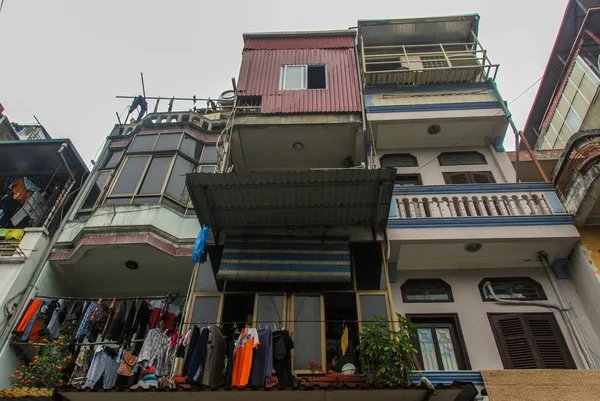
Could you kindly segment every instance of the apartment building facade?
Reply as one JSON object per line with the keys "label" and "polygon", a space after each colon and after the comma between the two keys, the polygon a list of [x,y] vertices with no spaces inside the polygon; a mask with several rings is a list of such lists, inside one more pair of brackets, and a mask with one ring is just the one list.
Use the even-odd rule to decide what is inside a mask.
{"label": "apartment building facade", "polygon": [[[365,394],[356,375],[340,375],[342,365],[361,372],[360,331],[378,315],[392,322],[398,312],[414,323],[420,370],[411,375],[413,385],[401,390],[373,389],[378,399],[419,399],[462,400],[485,399],[488,385],[491,401],[500,400],[514,369],[553,369],[569,378],[567,370],[596,368],[590,350],[600,352],[590,315],[563,266],[580,235],[550,183],[516,183],[510,159],[502,146],[508,122],[495,81],[497,69],[478,39],[478,15],[373,21],[359,21],[357,30],[245,34],[239,78],[235,81],[235,102],[193,111],[152,113],[133,124],[117,125],[110,134],[86,186],[82,189],[43,269],[43,277],[26,296],[41,299],[134,302],[144,299],[167,299],[178,308],[178,330],[183,336],[192,326],[217,326],[227,338],[248,327],[287,333],[294,344],[288,363],[298,381],[315,373],[314,365],[324,370],[312,391],[151,391],[141,394],[146,399],[167,397],[215,399],[239,396],[254,398],[362,398]],[[72,399],[137,397],[125,380],[118,390],[92,393],[70,385],[58,388],[56,398]],[[19,363],[15,348],[27,357],[36,355],[30,344],[13,344],[6,344],[0,359],[7,373]],[[186,367],[177,362],[168,375],[179,379]],[[328,374],[333,355],[339,358],[336,374]],[[190,261],[200,248],[204,250],[196,265]],[[179,390],[191,387],[176,380],[172,385]],[[418,384],[425,376],[434,388]]]}

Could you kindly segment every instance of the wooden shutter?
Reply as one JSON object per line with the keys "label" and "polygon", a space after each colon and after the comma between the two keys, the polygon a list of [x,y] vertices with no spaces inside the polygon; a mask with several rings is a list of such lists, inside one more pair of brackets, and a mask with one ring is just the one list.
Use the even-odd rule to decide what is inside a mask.
{"label": "wooden shutter", "polygon": [[495,337],[503,363],[504,367],[508,369],[563,369],[575,367],[557,322],[552,314],[502,314],[500,315],[491,315],[491,320]]}
{"label": "wooden shutter", "polygon": [[525,315],[529,330],[536,349],[542,364],[539,368],[550,369],[574,369],[575,365],[555,318],[553,314],[538,314],[536,315]]}
{"label": "wooden shutter", "polygon": [[504,367],[508,369],[533,369],[538,367],[538,362],[535,357],[533,348],[525,326],[526,324],[522,315],[515,314],[511,315],[492,315],[491,319],[493,326],[495,338],[500,352]]}

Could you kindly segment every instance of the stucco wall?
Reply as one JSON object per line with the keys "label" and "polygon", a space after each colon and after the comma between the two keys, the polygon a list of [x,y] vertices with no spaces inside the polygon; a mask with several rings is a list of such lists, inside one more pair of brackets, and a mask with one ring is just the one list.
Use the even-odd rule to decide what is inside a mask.
{"label": "stucco wall", "polygon": [[[558,299],[542,267],[537,268],[483,269],[443,270],[415,270],[407,271],[397,270],[397,282],[392,284],[392,291],[395,308],[398,313],[407,314],[458,314],[459,319],[466,346],[469,359],[473,370],[490,369],[503,369],[503,367],[488,317],[487,313],[549,313],[549,309],[543,307],[529,306],[511,306],[501,305],[494,302],[483,302],[477,286],[483,278],[525,276],[530,277],[541,284],[547,296],[548,302],[558,304]],[[441,278],[452,287],[454,302],[434,303],[403,303],[400,287],[409,278]],[[555,312],[556,319],[561,328],[575,362],[581,368],[581,362],[578,357],[575,346],[561,317]],[[572,287],[562,286],[568,300],[578,299],[572,305],[578,317],[585,316],[585,311],[581,310],[577,295]]]}
{"label": "stucco wall", "polygon": [[367,96],[368,106],[412,105],[428,105],[433,104],[456,103],[497,102],[491,90],[487,90],[479,88],[462,88],[455,90],[418,92],[408,90],[391,93],[377,93]]}
{"label": "stucco wall", "polygon": [[506,152],[497,152],[490,146],[483,146],[479,147],[458,147],[452,148],[451,152],[468,151],[477,151],[485,156],[487,164],[475,165],[440,166],[437,158],[440,153],[450,151],[446,148],[404,149],[377,149],[377,155],[379,159],[386,154],[401,153],[409,153],[417,158],[418,167],[403,167],[397,168],[397,174],[411,174],[416,173],[421,174],[423,185],[441,185],[445,184],[442,172],[483,171],[491,171],[497,183],[515,182],[515,175],[513,167]]}

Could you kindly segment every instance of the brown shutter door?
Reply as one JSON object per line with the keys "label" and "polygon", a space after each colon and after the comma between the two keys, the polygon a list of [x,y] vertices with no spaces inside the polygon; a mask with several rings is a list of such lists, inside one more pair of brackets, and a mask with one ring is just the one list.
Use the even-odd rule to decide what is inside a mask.
{"label": "brown shutter door", "polygon": [[526,327],[526,323],[522,315],[516,314],[505,314],[501,315],[491,315],[491,320],[494,334],[503,363],[505,369],[536,369],[538,365],[533,349],[532,342]]}
{"label": "brown shutter door", "polygon": [[574,369],[575,365],[569,351],[557,322],[553,314],[539,314],[537,315],[524,315],[530,331],[541,362],[540,368],[551,369]]}

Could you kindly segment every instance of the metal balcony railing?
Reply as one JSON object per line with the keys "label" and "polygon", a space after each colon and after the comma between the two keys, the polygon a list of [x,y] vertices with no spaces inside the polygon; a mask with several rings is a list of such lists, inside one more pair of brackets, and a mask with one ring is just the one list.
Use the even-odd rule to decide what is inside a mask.
{"label": "metal balcony railing", "polygon": [[26,256],[19,246],[20,242],[6,241],[0,241],[0,258],[5,257],[11,257],[15,256],[23,258],[26,258]]}
{"label": "metal balcony railing", "polygon": [[398,86],[436,84],[469,83],[483,83],[496,78],[498,64],[492,64],[487,55],[487,53],[476,39],[474,42],[462,43],[448,43],[407,45],[361,46],[362,67],[363,81],[366,87],[391,85]]}

